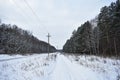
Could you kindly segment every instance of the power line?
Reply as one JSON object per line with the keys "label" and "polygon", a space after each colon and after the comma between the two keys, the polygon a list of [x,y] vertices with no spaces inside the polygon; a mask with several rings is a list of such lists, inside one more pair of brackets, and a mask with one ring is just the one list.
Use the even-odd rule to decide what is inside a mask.
{"label": "power line", "polygon": [[24,9],[14,0],[12,0],[14,4],[15,4],[18,9],[22,11],[21,13],[26,15],[24,16],[28,16],[30,18],[28,15],[29,14],[26,14]]}
{"label": "power line", "polygon": [[[40,25],[39,21],[40,22],[41,22],[39,17],[33,9],[29,4],[27,1],[28,0],[23,0],[26,5],[31,11],[35,18],[38,22],[39,27]],[[24,17],[28,16],[25,12],[25,10],[20,7],[20,5],[15,1],[17,0],[12,0],[13,2],[20,11],[22,11],[21,14],[23,17],[26,16]],[[44,27],[45,30],[48,34],[48,31],[46,27],[41,23],[42,27]],[[29,18],[30,18],[30,17],[29,16]],[[32,20],[32,19],[31,18],[31,20]],[[27,23],[27,20],[26,21]]]}
{"label": "power line", "polygon": [[[24,0],[24,1],[27,6],[31,11],[38,22],[40,22],[40,18],[39,17],[36,13],[28,3],[26,0]],[[47,38],[48,36],[48,54],[49,56],[50,49],[50,45],[49,40],[50,42],[50,37],[51,37],[46,28],[47,34],[48,32]],[[16,2],[13,0],[13,1],[17,8],[23,12],[25,11],[16,3],[18,2]],[[44,27],[46,26],[41,26]],[[23,14],[23,13],[22,12],[22,14]],[[42,25],[43,25],[43,24],[42,23]]]}
{"label": "power line", "polygon": [[[28,7],[31,11],[35,17],[38,22],[42,22],[41,21],[38,15],[37,14],[29,4],[27,1],[28,0],[23,0]],[[41,23],[42,26],[45,27],[47,34],[48,32],[48,31],[46,27]]]}
{"label": "power line", "polygon": [[[19,9],[19,11],[22,11],[22,12],[19,12],[20,15],[22,16],[23,18],[25,18],[24,20],[26,21],[26,23],[28,23],[27,17],[26,16],[28,16],[28,15],[26,15],[25,11],[24,11],[25,10],[20,7],[20,5],[15,0],[12,0],[13,4]],[[30,26],[29,24],[26,24]],[[26,17],[26,18],[25,17]],[[29,17],[30,18],[30,17]]]}
{"label": "power line", "polygon": [[51,36],[48,32],[47,38],[48,36],[48,55],[49,57],[50,47],[50,38]]}
{"label": "power line", "polygon": [[40,20],[39,19],[37,15],[32,8],[28,3],[26,0],[24,0],[24,1],[29,8],[32,12],[36,18],[36,19]]}
{"label": "power line", "polygon": [[[24,0],[24,1],[33,14],[38,22],[42,22],[41,21],[39,17],[37,14],[29,4],[27,1],[28,0]],[[47,36],[48,38],[48,55],[49,57],[50,49],[50,39],[51,35],[48,33],[47,28],[46,30],[48,34]],[[46,28],[43,24],[41,23],[43,26],[44,27]]]}

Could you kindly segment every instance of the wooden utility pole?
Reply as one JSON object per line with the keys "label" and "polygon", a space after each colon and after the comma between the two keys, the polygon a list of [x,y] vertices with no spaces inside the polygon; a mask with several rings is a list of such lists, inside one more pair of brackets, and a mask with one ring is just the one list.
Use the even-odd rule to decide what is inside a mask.
{"label": "wooden utility pole", "polygon": [[49,55],[50,49],[50,45],[49,40],[50,42],[50,37],[51,37],[49,33],[48,32],[47,38],[48,36],[48,57]]}

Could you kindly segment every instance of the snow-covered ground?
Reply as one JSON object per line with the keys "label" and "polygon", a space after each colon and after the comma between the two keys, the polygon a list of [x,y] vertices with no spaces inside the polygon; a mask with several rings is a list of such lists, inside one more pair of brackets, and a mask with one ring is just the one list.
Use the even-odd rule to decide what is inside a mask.
{"label": "snow-covered ground", "polygon": [[97,80],[120,80],[120,60],[112,59],[108,58],[104,58],[95,56],[93,56],[85,55],[87,56],[83,55],[78,55],[80,56],[76,55],[78,56],[74,55],[67,55],[67,56],[71,62],[73,62],[79,65],[90,69],[97,74],[98,78]]}
{"label": "snow-covered ground", "polygon": [[39,54],[24,56],[18,55],[14,56],[4,55],[0,55],[0,80],[120,80],[120,60],[108,59],[92,56],[82,56],[66,55],[68,56],[58,53],[53,53],[49,55],[49,59],[47,54]]}
{"label": "snow-covered ground", "polygon": [[51,54],[49,57],[50,57],[48,61],[48,56],[47,54],[36,54],[34,55],[24,56],[18,55],[14,56],[16,55],[12,56],[6,55],[1,55],[2,57],[2,59],[0,59],[0,80],[44,80],[45,77],[44,76],[48,75],[52,70],[54,66],[53,62],[54,63],[55,63],[55,59],[54,55],[56,54]]}

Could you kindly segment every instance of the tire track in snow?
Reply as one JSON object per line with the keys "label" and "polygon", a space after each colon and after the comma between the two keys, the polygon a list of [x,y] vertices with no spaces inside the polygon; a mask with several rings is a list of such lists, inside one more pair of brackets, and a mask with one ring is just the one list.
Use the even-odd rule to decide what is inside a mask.
{"label": "tire track in snow", "polygon": [[0,60],[0,62],[8,61],[18,59],[27,58],[25,57],[18,57],[14,58],[4,59]]}
{"label": "tire track in snow", "polygon": [[[66,67],[65,67],[68,73],[70,79],[67,80],[76,80],[74,76],[74,74],[72,74],[72,72],[67,63],[66,63],[64,58],[67,58],[63,55],[61,55],[61,58],[63,62]],[[71,66],[72,66],[72,65],[71,64]]]}
{"label": "tire track in snow", "polygon": [[47,80],[77,80],[75,79],[74,79],[73,75],[75,74],[72,74],[70,69],[67,64],[66,64],[64,60],[66,60],[62,58],[63,55],[58,54],[57,57],[57,59],[54,70],[53,71],[50,75],[51,76],[48,76],[49,79]]}

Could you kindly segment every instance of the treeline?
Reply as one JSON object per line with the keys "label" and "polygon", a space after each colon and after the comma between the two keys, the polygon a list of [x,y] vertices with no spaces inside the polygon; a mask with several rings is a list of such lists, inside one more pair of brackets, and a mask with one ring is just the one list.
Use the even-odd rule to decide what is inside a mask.
{"label": "treeline", "polygon": [[52,52],[56,51],[55,47],[54,47],[43,41],[38,40],[37,38],[32,35],[29,31],[23,30],[20,28],[19,28],[15,25],[13,25],[13,26],[9,24],[10,25],[2,23],[0,25],[0,53],[3,54],[3,53],[6,54],[13,54],[18,53],[16,54],[20,53],[18,54],[24,54],[28,53],[26,54],[30,53],[28,54],[37,53],[43,53],[48,52],[48,46],[50,46],[50,52]]}
{"label": "treeline", "polygon": [[104,6],[101,10],[98,16],[94,19],[90,21],[88,21],[81,25],[78,29],[73,31],[71,38],[66,42],[63,48],[63,51],[69,53],[78,53],[99,55],[108,56],[120,56],[120,1],[118,0],[116,2],[112,2],[110,6]]}

